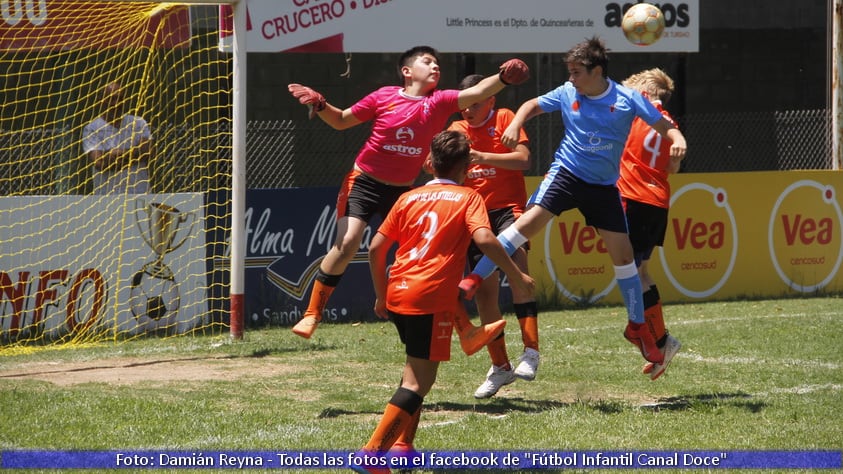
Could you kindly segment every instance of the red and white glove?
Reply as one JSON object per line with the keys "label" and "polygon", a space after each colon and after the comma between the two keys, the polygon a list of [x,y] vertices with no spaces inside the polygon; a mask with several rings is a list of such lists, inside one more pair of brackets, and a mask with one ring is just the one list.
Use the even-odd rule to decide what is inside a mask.
{"label": "red and white glove", "polygon": [[288,84],[288,90],[293,96],[298,99],[301,104],[308,106],[309,113],[308,116],[312,119],[316,113],[325,109],[327,103],[325,98],[319,93],[308,87],[298,84]]}
{"label": "red and white glove", "polygon": [[499,78],[505,85],[518,85],[522,84],[528,80],[530,76],[529,71],[529,67],[522,60],[515,58],[507,61],[500,66]]}

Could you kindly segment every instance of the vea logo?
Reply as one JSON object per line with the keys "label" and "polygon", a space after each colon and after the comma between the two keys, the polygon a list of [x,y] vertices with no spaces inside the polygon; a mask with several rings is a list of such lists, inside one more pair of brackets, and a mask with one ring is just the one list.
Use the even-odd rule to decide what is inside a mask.
{"label": "vea logo", "polygon": [[568,256],[576,252],[582,254],[589,254],[594,253],[607,254],[607,250],[605,244],[594,227],[587,226],[581,221],[576,221],[572,223],[568,222],[560,222],[558,225],[561,242],[564,255]]}
{"label": "vea logo", "polygon": [[841,224],[843,218],[834,187],[811,180],[800,180],[787,187],[779,196],[770,214],[768,228],[768,244],[771,261],[778,275],[787,286],[799,292],[808,293],[822,289],[836,276],[843,258],[843,239],[841,235]]}
{"label": "vea logo", "polygon": [[691,183],[674,192],[671,199],[671,211],[664,246],[659,248],[661,262],[666,275],[676,289],[686,296],[698,298],[705,298],[715,293],[727,282],[733,271],[737,255],[738,243],[737,224],[725,190],[700,183]]}
{"label": "vea logo", "polygon": [[567,212],[547,224],[544,237],[544,261],[549,275],[557,290],[570,300],[576,302],[596,302],[611,292],[615,285],[614,270],[604,242],[594,227],[586,225],[581,214],[574,212]]}

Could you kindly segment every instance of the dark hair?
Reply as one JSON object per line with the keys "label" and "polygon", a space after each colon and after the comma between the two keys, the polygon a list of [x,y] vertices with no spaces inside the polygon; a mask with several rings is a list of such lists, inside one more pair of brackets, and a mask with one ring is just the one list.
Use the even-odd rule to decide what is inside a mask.
{"label": "dark hair", "polygon": [[461,132],[453,130],[445,130],[437,134],[433,139],[431,145],[431,161],[436,176],[449,176],[457,166],[465,166],[470,160],[470,143],[466,135]]}
{"label": "dark hair", "polygon": [[473,74],[465,77],[458,85],[458,90],[464,90],[468,88],[472,87],[480,82],[484,79],[484,76],[477,74]]}
{"label": "dark hair", "polygon": [[569,50],[565,58],[566,63],[576,63],[585,66],[588,72],[598,66],[602,66],[602,74],[605,78],[608,74],[608,51],[603,41],[594,35],[592,38],[582,41]]}
{"label": "dark hair", "polygon": [[397,67],[399,76],[403,81],[403,76],[401,69],[406,66],[411,66],[416,57],[428,54],[434,57],[438,64],[438,54],[437,50],[429,46],[422,45],[420,46],[416,46],[402,53],[398,60]]}

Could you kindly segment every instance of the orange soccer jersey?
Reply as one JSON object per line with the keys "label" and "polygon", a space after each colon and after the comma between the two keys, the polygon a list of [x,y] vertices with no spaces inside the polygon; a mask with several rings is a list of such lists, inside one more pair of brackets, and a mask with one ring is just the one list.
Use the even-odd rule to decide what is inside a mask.
{"label": "orange soccer jersey", "polygon": [[[476,190],[484,199],[486,206],[489,210],[514,207],[517,216],[523,213],[526,199],[526,191],[523,172],[519,170],[511,170],[487,165],[471,164],[464,185]],[[511,122],[515,114],[509,109],[498,109],[493,111],[492,116],[480,127],[471,127],[466,120],[454,121],[448,129],[463,132],[471,140],[471,148],[480,151],[492,153],[506,153],[512,151],[501,143],[501,136]],[[519,144],[526,144],[528,140],[525,130],[520,129]]]}
{"label": "orange soccer jersey", "polygon": [[[667,170],[670,160],[670,150],[671,142],[663,137],[640,118],[636,118],[632,124],[623,153],[620,165],[620,177],[617,183],[621,195],[625,198],[663,208],[668,208],[670,199],[670,188]],[[672,118],[659,102],[653,103],[667,120],[675,124]]]}
{"label": "orange soccer jersey", "polygon": [[406,315],[416,315],[452,311],[455,304],[460,304],[458,284],[463,276],[467,250],[473,234],[477,229],[490,227],[486,209],[480,196],[473,190],[448,180],[433,180],[425,185],[404,193],[395,204],[378,231],[398,243],[395,260],[389,272],[386,300],[386,306],[391,311]]}

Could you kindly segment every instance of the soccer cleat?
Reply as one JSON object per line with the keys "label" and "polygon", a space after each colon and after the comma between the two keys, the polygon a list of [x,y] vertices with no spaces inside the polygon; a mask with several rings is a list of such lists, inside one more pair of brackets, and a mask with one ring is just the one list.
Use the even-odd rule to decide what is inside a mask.
{"label": "soccer cleat", "polygon": [[480,276],[473,273],[471,273],[459,282],[458,286],[464,292],[463,297],[467,300],[473,299],[474,295],[481,284],[483,280]]}
{"label": "soccer cleat", "polygon": [[[391,470],[387,467],[375,466],[367,463],[374,463],[379,464],[383,462],[386,462],[387,458],[375,452],[362,450],[355,453],[355,460],[349,464],[349,468],[358,473],[363,474],[391,474]],[[359,464],[354,461],[362,461]]]}
{"label": "soccer cleat", "polygon": [[519,363],[514,371],[514,375],[524,380],[532,381],[536,378],[536,374],[540,361],[540,353],[534,349],[527,347],[519,358]]}
{"label": "soccer cleat", "polygon": [[349,467],[354,471],[361,474],[391,474],[391,469],[383,467],[363,466],[357,465],[352,463]]}
{"label": "soccer cleat", "polygon": [[681,348],[681,344],[679,340],[668,334],[666,337],[665,344],[661,350],[664,359],[662,363],[649,363],[645,365],[643,372],[650,375],[650,380],[655,380],[663,374],[669,365],[672,359]]}
{"label": "soccer cleat", "polygon": [[510,384],[516,380],[516,377],[513,369],[505,370],[494,365],[493,364],[487,373],[486,379],[477,389],[474,394],[474,397],[478,399],[483,399],[492,397],[504,386]]}
{"label": "soccer cleat", "polygon": [[[422,458],[422,454],[418,451],[417,451],[411,443],[407,443],[400,441],[396,441],[388,451],[387,456],[391,465],[395,466],[399,466],[401,465],[411,467]],[[409,472],[413,469],[403,468],[397,472]],[[404,458],[400,461],[392,461],[396,458]]]}
{"label": "soccer cleat", "polygon": [[655,363],[663,363],[664,356],[657,346],[655,341],[646,324],[629,321],[627,326],[623,333],[625,338],[639,349],[642,355],[647,361]]}
{"label": "soccer cleat", "polygon": [[473,326],[463,332],[458,332],[461,348],[466,355],[472,355],[484,347],[490,342],[499,336],[504,329],[506,321],[502,319],[488,324],[484,324],[478,327]]}
{"label": "soccer cleat", "polygon": [[306,315],[292,328],[292,332],[301,337],[308,339],[312,336],[316,329],[320,321],[317,317],[310,315]]}

